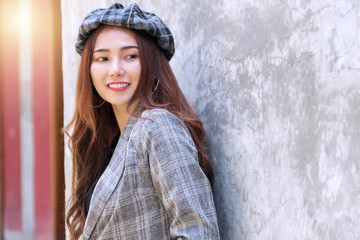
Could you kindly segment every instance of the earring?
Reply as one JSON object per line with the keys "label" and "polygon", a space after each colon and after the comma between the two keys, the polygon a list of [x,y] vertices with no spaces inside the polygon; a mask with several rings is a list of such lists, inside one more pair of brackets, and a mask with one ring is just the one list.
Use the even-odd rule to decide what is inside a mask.
{"label": "earring", "polygon": [[160,81],[157,79],[156,78],[157,82],[156,85],[153,91],[152,90],[152,94],[155,92],[158,87]]}
{"label": "earring", "polygon": [[94,106],[92,107],[96,108],[100,107],[105,104],[105,99],[100,105]]}

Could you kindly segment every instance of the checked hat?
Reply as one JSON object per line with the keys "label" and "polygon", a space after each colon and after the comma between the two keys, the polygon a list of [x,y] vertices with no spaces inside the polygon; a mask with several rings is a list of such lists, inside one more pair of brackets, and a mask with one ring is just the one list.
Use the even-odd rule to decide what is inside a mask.
{"label": "checked hat", "polygon": [[93,11],[86,16],[80,27],[76,45],[76,51],[81,55],[83,51],[86,41],[93,31],[101,25],[106,25],[123,27],[136,30],[141,30],[156,38],[158,44],[163,51],[167,59],[170,60],[174,54],[175,50],[173,35],[167,26],[159,17],[152,13],[141,10],[138,5],[134,3],[126,7],[118,3],[114,3],[108,9],[100,8]]}

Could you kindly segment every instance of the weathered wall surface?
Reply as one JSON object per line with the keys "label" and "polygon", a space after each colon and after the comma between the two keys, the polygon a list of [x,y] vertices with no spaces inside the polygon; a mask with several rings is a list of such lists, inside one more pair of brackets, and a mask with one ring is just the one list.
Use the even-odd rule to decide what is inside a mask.
{"label": "weathered wall surface", "polygon": [[[222,239],[228,240],[249,239],[360,239],[360,233],[360,6],[360,2],[355,0],[329,1],[307,0],[260,0],[222,1],[158,0],[154,1],[137,1],[144,10],[153,11],[167,22],[175,36],[177,49],[171,64],[182,88],[204,123],[207,133],[207,142],[216,175],[214,194],[217,208]],[[73,110],[76,75],[79,58],[75,52],[74,45],[79,24],[86,13],[96,8],[110,5],[114,1],[62,0],[63,24],[65,122],[69,121]],[[71,173],[70,157],[67,151],[65,162],[68,187]],[[131,1],[124,1],[125,6]]]}

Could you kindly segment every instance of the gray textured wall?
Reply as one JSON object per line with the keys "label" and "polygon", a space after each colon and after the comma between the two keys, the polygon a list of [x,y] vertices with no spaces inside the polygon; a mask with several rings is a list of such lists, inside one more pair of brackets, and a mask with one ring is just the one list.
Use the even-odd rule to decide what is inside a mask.
{"label": "gray textured wall", "polygon": [[[205,0],[196,1],[184,0],[167,1],[163,0],[145,1],[137,1],[144,10],[153,11],[167,22],[175,36],[177,49],[171,64],[183,90],[204,123],[207,133],[207,142],[216,175],[215,189],[214,193],[222,238],[226,240],[251,239],[360,239],[360,233],[360,127],[360,3],[356,0],[329,1],[309,0],[229,0],[225,1]],[[79,23],[88,11],[109,5],[114,1],[62,0],[63,24],[65,122],[69,121],[73,110],[76,69],[79,59],[73,48]],[[65,161],[68,187],[71,177],[70,156],[67,152]]]}

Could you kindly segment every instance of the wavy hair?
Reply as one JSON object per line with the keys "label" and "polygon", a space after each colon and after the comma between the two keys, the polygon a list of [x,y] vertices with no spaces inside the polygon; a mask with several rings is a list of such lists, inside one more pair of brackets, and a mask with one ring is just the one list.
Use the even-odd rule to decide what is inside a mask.
{"label": "wavy hair", "polygon": [[[77,239],[81,236],[86,219],[85,208],[86,198],[90,190],[96,183],[105,169],[110,158],[109,154],[112,142],[119,129],[111,104],[105,102],[99,95],[93,85],[90,74],[90,67],[96,39],[99,34],[106,26],[100,26],[91,35],[86,42],[79,67],[76,94],[76,103],[74,117],[63,130],[69,137],[69,147],[71,151],[73,164],[72,193],[69,203],[69,209],[66,216],[66,221],[72,239]],[[172,71],[168,61],[154,38],[141,31],[132,30],[135,34],[138,45],[141,68],[141,72],[138,86],[128,104],[128,110],[138,99],[145,109],[165,108],[183,120],[189,130],[198,151],[198,158],[199,164],[211,183],[213,179],[212,165],[208,159],[204,145],[205,132],[201,123],[182,92]]]}

